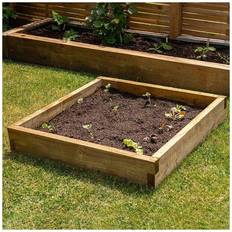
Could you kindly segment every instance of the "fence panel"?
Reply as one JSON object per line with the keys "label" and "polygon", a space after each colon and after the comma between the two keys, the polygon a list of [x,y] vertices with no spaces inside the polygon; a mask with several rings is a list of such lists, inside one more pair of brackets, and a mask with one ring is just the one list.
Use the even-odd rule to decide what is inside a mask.
{"label": "fence panel", "polygon": [[[138,11],[135,15],[129,17],[129,24],[128,22],[129,29],[144,32],[157,34],[168,35],[172,38],[175,38],[181,35],[193,36],[225,40],[229,40],[229,3],[136,3],[135,5]],[[51,11],[54,10],[63,15],[69,16],[72,21],[84,22],[86,16],[88,16],[91,10],[96,5],[93,3],[21,3],[16,3],[14,6],[19,18],[31,20],[39,20],[47,17],[51,17]]]}

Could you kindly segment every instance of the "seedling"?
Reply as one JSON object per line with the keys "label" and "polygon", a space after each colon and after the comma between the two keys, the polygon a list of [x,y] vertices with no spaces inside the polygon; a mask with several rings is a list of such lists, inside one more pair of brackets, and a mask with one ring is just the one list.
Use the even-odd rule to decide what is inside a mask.
{"label": "seedling", "polygon": [[78,104],[82,104],[83,102],[83,98],[79,98],[77,101]]}
{"label": "seedling", "polygon": [[115,105],[112,110],[114,112],[118,111],[119,107],[119,105]]}
{"label": "seedling", "polygon": [[180,105],[176,105],[176,106],[171,108],[170,112],[166,113],[165,112],[165,117],[169,119],[176,120],[182,120],[185,116],[186,112],[186,108],[184,106]]}
{"label": "seedling", "polygon": [[91,122],[90,124],[86,124],[82,125],[83,128],[87,130],[89,134],[92,139],[94,138],[93,134],[91,130],[92,126]]}
{"label": "seedling", "polygon": [[141,146],[137,143],[135,142],[131,139],[125,138],[127,139],[123,139],[123,142],[122,142],[125,146],[129,148],[133,148],[137,154],[143,154],[143,150],[142,146]]}
{"label": "seedling", "polygon": [[54,132],[55,131],[55,127],[51,124],[47,122],[44,122],[41,127],[44,129],[46,129],[50,132]]}
{"label": "seedling", "polygon": [[215,52],[216,50],[216,48],[212,46],[209,46],[209,39],[208,39],[205,47],[198,47],[193,51],[198,54],[200,54],[195,58],[200,59],[206,59],[209,52]]}
{"label": "seedling", "polygon": [[148,49],[148,51],[153,51],[157,53],[161,54],[165,51],[171,51],[173,48],[171,44],[167,42],[163,43],[157,44],[154,44],[154,47]]}
{"label": "seedling", "polygon": [[52,11],[52,17],[53,21],[55,24],[56,25],[52,25],[52,30],[65,30],[66,25],[69,21],[68,17],[60,15],[60,14],[55,11]]}
{"label": "seedling", "polygon": [[75,40],[77,38],[81,36],[77,33],[77,32],[72,29],[71,29],[67,31],[65,31],[63,38],[64,41],[66,42]]}
{"label": "seedling", "polygon": [[151,94],[148,92],[146,92],[146,93],[142,95],[142,96],[146,97],[149,104],[151,105]]}
{"label": "seedling", "polygon": [[111,84],[109,82],[105,87],[104,92],[109,92],[111,87]]}

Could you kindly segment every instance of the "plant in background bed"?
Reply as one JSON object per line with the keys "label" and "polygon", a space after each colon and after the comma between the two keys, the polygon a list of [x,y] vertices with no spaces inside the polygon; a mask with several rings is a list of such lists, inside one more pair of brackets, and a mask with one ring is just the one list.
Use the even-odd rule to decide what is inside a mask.
{"label": "plant in background bed", "polygon": [[11,20],[14,19],[16,19],[16,14],[13,10],[9,5],[9,4],[4,3],[3,6],[3,31],[5,31],[9,29],[10,28],[10,24],[9,26]]}
{"label": "plant in background bed", "polygon": [[60,15],[60,14],[55,11],[52,11],[52,17],[54,25],[53,23],[52,27],[52,30],[59,30],[57,31],[65,30],[65,28],[67,24],[69,21],[68,17]]}
{"label": "plant in background bed", "polygon": [[208,39],[205,47],[198,47],[193,51],[197,54],[200,54],[195,58],[202,60],[206,59],[210,51],[211,52],[215,52],[216,50],[216,48],[212,46],[209,46],[209,39]]}
{"label": "plant in background bed", "polygon": [[65,31],[63,38],[63,39],[65,42],[72,41],[79,37],[81,36],[77,33],[77,32],[72,29]]}
{"label": "plant in background bed", "polygon": [[126,44],[130,42],[132,38],[132,35],[124,33],[126,29],[128,20],[128,16],[133,14],[137,11],[131,4],[127,3],[128,4],[114,3],[97,3],[95,8],[91,12],[90,16],[87,17],[86,20],[88,26],[93,29],[94,34],[98,36],[101,40],[103,44],[108,44],[112,45],[117,44]]}
{"label": "plant in background bed", "polygon": [[148,49],[148,51],[154,51],[154,52],[162,54],[164,51],[170,51],[174,48],[172,46],[168,41],[168,37],[166,37],[166,41],[162,43],[156,44],[154,44],[154,47]]}

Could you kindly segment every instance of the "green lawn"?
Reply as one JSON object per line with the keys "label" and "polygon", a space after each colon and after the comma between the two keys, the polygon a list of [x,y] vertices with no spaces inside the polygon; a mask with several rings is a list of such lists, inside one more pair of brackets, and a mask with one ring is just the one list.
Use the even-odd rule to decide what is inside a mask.
{"label": "green lawn", "polygon": [[3,225],[5,229],[229,229],[229,119],[212,132],[205,142],[196,149],[157,189],[152,191],[144,187],[126,182],[114,177],[106,176],[98,172],[88,171],[81,169],[68,167],[61,163],[42,159],[33,158],[24,154],[10,154],[6,131],[6,126],[39,109],[49,103],[94,79],[95,75],[66,71],[59,69],[49,68],[5,61],[3,65],[3,95],[4,127],[3,148],[4,154],[3,159]]}

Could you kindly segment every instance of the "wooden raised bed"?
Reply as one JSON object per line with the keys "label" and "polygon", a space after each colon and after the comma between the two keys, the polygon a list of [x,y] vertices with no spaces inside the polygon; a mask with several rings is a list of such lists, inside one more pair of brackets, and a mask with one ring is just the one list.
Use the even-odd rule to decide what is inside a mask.
{"label": "wooden raised bed", "polygon": [[3,50],[5,58],[13,59],[19,61],[29,62],[44,65],[59,67],[67,69],[86,71],[90,72],[94,72],[101,75],[105,75],[155,84],[200,91],[225,95],[229,95],[229,65],[201,61],[154,54],[149,53],[89,44],[71,41],[67,43],[62,40],[25,34],[24,31],[48,23],[52,19],[46,19],[41,21],[32,23],[10,31],[3,33]]}
{"label": "wooden raised bed", "polygon": [[[90,169],[95,169],[110,174],[126,178],[132,181],[150,186],[155,187],[180,164],[181,161],[209,134],[211,130],[218,126],[226,117],[226,97],[218,95],[211,94],[156,85],[131,81],[104,77],[98,77],[97,79],[49,105],[14,124],[8,127],[9,138],[11,150],[27,153],[62,161],[72,165],[75,165]],[[150,92],[152,96],[172,100],[190,105],[202,107],[203,109],[196,117],[156,152],[151,156],[141,155],[131,152],[106,146],[41,131],[36,129],[44,122],[50,120],[60,113],[74,104],[80,98],[84,98],[91,95],[98,89],[110,83],[112,87],[124,92],[132,93],[140,96],[145,92]]]}

